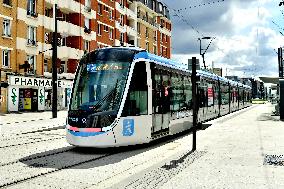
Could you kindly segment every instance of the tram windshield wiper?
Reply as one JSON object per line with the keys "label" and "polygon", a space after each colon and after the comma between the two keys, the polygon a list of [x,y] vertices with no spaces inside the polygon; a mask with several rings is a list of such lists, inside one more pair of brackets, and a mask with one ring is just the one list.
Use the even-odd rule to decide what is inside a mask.
{"label": "tram windshield wiper", "polygon": [[[93,106],[91,108],[96,111],[98,111],[100,107],[101,107],[105,104],[109,103],[109,102],[113,101],[114,104],[115,97],[117,93],[117,88],[118,80],[117,80],[114,88],[110,90],[111,91],[107,94],[101,99]],[[112,109],[114,105],[113,103],[112,107]]]}

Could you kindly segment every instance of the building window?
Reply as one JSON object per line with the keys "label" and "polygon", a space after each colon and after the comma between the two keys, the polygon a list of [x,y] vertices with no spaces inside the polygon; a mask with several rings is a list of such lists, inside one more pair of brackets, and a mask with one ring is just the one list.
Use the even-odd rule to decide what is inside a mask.
{"label": "building window", "polygon": [[120,17],[120,25],[123,26],[124,24],[124,15],[121,14]]}
{"label": "building window", "polygon": [[3,22],[3,36],[6,36],[11,37],[11,21],[8,19],[4,19]]}
{"label": "building window", "polygon": [[109,7],[105,6],[104,7],[104,11],[109,12]]}
{"label": "building window", "polygon": [[34,74],[36,73],[36,56],[32,55],[28,55],[27,58],[27,60],[30,65],[29,73]]}
{"label": "building window", "polygon": [[138,34],[140,34],[141,28],[140,29],[140,24],[141,23],[137,22],[137,30]]}
{"label": "building window", "polygon": [[157,41],[157,31],[154,31],[154,41]]}
{"label": "building window", "polygon": [[101,35],[101,24],[98,24],[98,35]]}
{"label": "building window", "polygon": [[110,20],[114,19],[113,18],[113,11],[111,10],[110,9],[109,14]]}
{"label": "building window", "polygon": [[145,5],[148,5],[148,0],[143,1],[145,2]]}
{"label": "building window", "polygon": [[45,10],[45,16],[50,17],[52,17],[52,9],[46,7]]}
{"label": "building window", "polygon": [[102,15],[102,4],[98,4],[98,14],[101,15]]}
{"label": "building window", "polygon": [[61,46],[67,46],[67,37],[62,37],[61,40]]}
{"label": "building window", "polygon": [[85,19],[84,32],[90,34],[91,33],[90,24],[90,19],[86,18]]}
{"label": "building window", "polygon": [[62,13],[61,17],[61,21],[68,21],[68,15],[64,13]]}
{"label": "building window", "polygon": [[119,3],[122,8],[124,8],[124,0],[120,0]]}
{"label": "building window", "polygon": [[90,12],[91,10],[91,1],[89,0],[85,0],[85,7],[86,11]]}
{"label": "building window", "polygon": [[29,15],[35,17],[37,16],[36,9],[36,0],[28,0],[27,7],[27,15]]}
{"label": "building window", "polygon": [[84,50],[85,54],[87,52],[89,52],[90,48],[90,42],[88,40],[84,40]]}
{"label": "building window", "polygon": [[122,45],[124,42],[124,33],[120,33],[120,41]]}
{"label": "building window", "polygon": [[109,33],[109,38],[112,39],[113,39],[113,29],[111,27]]}
{"label": "building window", "polygon": [[48,60],[46,59],[44,59],[44,72],[48,72]]}
{"label": "building window", "polygon": [[148,28],[146,26],[145,35],[147,39],[149,36]]}
{"label": "building window", "polygon": [[27,39],[28,37],[27,44],[29,45],[36,46],[36,28],[32,26],[28,26],[28,34]]}
{"label": "building window", "polygon": [[149,42],[146,42],[146,49],[149,53]]}
{"label": "building window", "polygon": [[10,57],[11,51],[10,50],[6,50],[6,49],[2,51],[2,66],[5,67],[10,67]]}
{"label": "building window", "polygon": [[11,0],[3,0],[3,4],[10,6],[12,6]]}
{"label": "building window", "polygon": [[58,72],[59,74],[67,72],[66,71],[66,62],[65,61],[61,61],[60,68]]}
{"label": "building window", "polygon": [[104,31],[107,32],[108,32],[108,26],[106,25],[104,25]]}
{"label": "building window", "polygon": [[154,44],[153,49],[154,54],[157,54],[157,45],[156,47]]}

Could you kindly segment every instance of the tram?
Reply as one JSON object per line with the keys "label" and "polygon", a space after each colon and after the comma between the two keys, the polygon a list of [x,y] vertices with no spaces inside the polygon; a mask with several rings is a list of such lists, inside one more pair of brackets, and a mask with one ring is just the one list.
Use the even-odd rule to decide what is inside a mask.
{"label": "tram", "polygon": [[[142,49],[133,47],[110,47],[96,50],[86,54],[81,59],[77,69],[72,91],[71,103],[69,108],[66,129],[67,140],[71,145],[85,147],[104,147],[125,146],[146,143],[168,135],[172,135],[190,129],[193,121],[192,104],[192,93],[191,74],[186,65],[149,53]],[[198,85],[198,121],[201,123],[238,110],[250,106],[251,92],[250,87],[218,76],[214,74],[199,70],[197,74],[199,78]]]}

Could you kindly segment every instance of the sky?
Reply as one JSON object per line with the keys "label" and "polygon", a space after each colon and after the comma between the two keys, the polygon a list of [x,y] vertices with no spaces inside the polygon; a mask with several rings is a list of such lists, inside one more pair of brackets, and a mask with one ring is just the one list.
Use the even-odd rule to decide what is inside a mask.
{"label": "sky", "polygon": [[212,39],[201,39],[201,46],[204,52],[207,46],[211,43],[205,55],[206,66],[211,67],[213,62],[214,67],[223,68],[223,75],[235,75],[243,77],[278,76],[278,70],[277,49],[284,46],[284,37],[280,32],[284,33],[284,5],[279,6],[280,0],[162,0],[169,8],[171,16],[172,26],[172,59],[185,63],[190,58],[194,56],[200,59],[201,64],[203,60],[199,54],[200,43],[197,38],[208,37]]}

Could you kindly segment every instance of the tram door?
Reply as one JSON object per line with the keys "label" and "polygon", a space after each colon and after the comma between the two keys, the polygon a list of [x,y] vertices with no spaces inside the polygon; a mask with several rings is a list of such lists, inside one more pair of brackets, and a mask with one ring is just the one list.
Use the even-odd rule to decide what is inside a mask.
{"label": "tram door", "polygon": [[169,74],[165,71],[157,69],[152,69],[152,76],[153,88],[152,97],[153,103],[152,101],[153,107],[153,111],[152,120],[153,124],[152,133],[157,133],[161,131],[167,131],[169,127],[170,117],[170,106],[171,88],[171,84]]}

